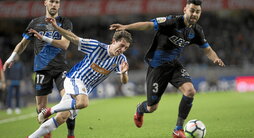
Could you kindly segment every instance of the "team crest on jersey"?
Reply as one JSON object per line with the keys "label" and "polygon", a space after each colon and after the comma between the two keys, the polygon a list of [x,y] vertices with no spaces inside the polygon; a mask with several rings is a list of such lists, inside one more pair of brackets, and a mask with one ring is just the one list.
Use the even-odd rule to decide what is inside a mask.
{"label": "team crest on jersey", "polygon": [[67,71],[63,71],[65,72],[62,72],[62,78],[65,78],[67,73]]}
{"label": "team crest on jersey", "polygon": [[112,68],[116,67],[116,64],[112,64],[111,66]]}
{"label": "team crest on jersey", "polygon": [[193,39],[195,36],[195,34],[193,33],[189,33],[188,35],[188,39]]}
{"label": "team crest on jersey", "polygon": [[156,19],[158,23],[162,23],[166,21],[166,17],[160,17],[156,18]]}

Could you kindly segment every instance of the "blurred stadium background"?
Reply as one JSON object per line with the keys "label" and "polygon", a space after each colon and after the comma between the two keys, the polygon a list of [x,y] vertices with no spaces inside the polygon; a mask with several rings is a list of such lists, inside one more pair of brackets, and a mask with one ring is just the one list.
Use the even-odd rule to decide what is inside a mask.
{"label": "blurred stadium background", "polygon": [[[198,92],[230,91],[247,92],[254,91],[254,45],[253,41],[254,35],[254,0],[204,0],[203,5],[203,12],[199,21],[203,28],[208,41],[213,48],[226,64],[225,68],[218,67],[208,60],[197,46],[192,46],[186,47],[181,59],[192,77],[194,85]],[[110,24],[115,23],[127,24],[139,21],[148,21],[153,18],[161,16],[166,16],[170,14],[181,14],[186,0],[68,0],[61,0],[61,16],[67,16],[73,23],[74,33],[81,37],[92,38],[106,43],[110,43],[113,32],[108,29]],[[145,91],[144,87],[145,81],[146,64],[144,62],[143,58],[150,45],[155,31],[140,32],[136,31],[132,31],[134,42],[133,46],[126,53],[130,66],[129,76],[130,82],[126,85],[120,85],[118,77],[112,76],[103,83],[98,88],[91,96],[91,98],[103,98],[119,96],[125,96],[144,95]],[[19,1],[13,0],[0,0],[0,56],[4,62],[8,58],[18,42],[21,40],[23,32],[32,18],[44,15],[45,11],[43,4],[43,0],[29,0]],[[27,48],[21,56],[21,60],[25,65],[25,77],[22,84],[21,90],[22,94],[21,99],[22,106],[26,106],[30,103],[34,103],[34,92],[32,80],[33,73],[32,69],[33,65],[33,46]],[[84,55],[77,51],[76,46],[71,45],[67,55],[70,65],[74,65],[77,61],[81,60]],[[49,100],[55,102],[59,100],[59,96],[57,92],[53,92],[50,96]],[[176,89],[169,85],[166,92],[176,92]]]}

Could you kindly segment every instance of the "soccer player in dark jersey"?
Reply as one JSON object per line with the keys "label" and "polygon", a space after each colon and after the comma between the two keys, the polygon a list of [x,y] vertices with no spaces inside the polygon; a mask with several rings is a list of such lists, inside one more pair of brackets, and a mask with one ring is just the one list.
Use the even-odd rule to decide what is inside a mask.
{"label": "soccer player in dark jersey", "polygon": [[147,94],[147,100],[138,105],[136,112],[134,116],[134,121],[137,127],[141,127],[143,123],[143,119],[144,113],[150,113],[154,112],[157,108],[162,95],[166,88],[168,83],[170,83],[181,91],[183,94],[182,98],[180,102],[177,122],[176,127],[173,132],[173,137],[178,138],[184,138],[185,136],[183,131],[183,127],[184,121],[187,117],[190,111],[192,106],[193,98],[196,92],[192,83],[189,75],[183,66],[178,60],[180,54],[184,47],[193,44],[199,45],[199,47],[203,49],[205,54],[212,62],[221,66],[225,66],[223,62],[217,55],[206,40],[201,26],[197,24],[201,14],[201,0],[187,0],[187,4],[184,8],[184,15],[175,16],[159,17],[147,22],[139,22],[127,25],[116,24],[112,24],[110,27],[111,30],[115,29],[118,30],[149,30],[154,28],[157,31],[151,46],[146,55],[145,59],[149,66],[148,69],[146,78]]}
{"label": "soccer player in dark jersey", "polygon": [[[28,26],[23,34],[23,38],[16,46],[12,54],[7,60],[4,65],[4,69],[11,66],[13,64],[15,56],[22,53],[29,44],[34,47],[34,70],[36,73],[35,85],[36,91],[36,99],[37,111],[39,114],[41,110],[47,106],[47,95],[51,93],[53,86],[54,81],[61,95],[65,93],[63,85],[63,82],[65,78],[65,74],[69,69],[65,57],[65,52],[68,47],[70,42],[65,38],[61,36],[61,34],[53,28],[52,24],[46,22],[44,18],[55,18],[57,22],[57,25],[67,30],[72,31],[72,24],[70,20],[64,17],[57,15],[60,7],[60,0],[44,0],[44,4],[46,8],[46,15],[44,16],[33,19]],[[74,137],[74,132],[75,120],[67,119],[68,135],[69,138]],[[31,28],[39,32],[43,37],[43,41],[37,39],[31,34],[27,31]],[[68,112],[62,112],[62,116],[67,118],[71,114]],[[54,46],[60,46],[63,48],[58,48]],[[44,137],[51,137],[49,133],[49,135]]]}

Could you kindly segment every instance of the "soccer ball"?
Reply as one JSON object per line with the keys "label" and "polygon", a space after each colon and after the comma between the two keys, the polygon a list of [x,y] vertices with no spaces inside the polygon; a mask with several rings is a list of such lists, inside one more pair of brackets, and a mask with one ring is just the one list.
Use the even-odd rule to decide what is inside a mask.
{"label": "soccer ball", "polygon": [[185,134],[187,138],[204,138],[206,134],[206,128],[203,122],[199,120],[196,119],[188,121],[184,128]]}

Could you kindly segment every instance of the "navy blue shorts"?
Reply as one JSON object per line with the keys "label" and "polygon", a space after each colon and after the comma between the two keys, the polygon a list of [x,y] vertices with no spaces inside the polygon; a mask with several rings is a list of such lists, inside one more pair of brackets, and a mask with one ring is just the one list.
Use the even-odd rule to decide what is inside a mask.
{"label": "navy blue shorts", "polygon": [[64,89],[63,83],[66,76],[67,71],[63,70],[45,70],[41,71],[36,71],[35,82],[36,97],[37,96],[44,96],[49,94],[52,93],[53,85],[54,87],[54,82],[59,92],[63,89]]}
{"label": "navy blue shorts", "polygon": [[183,84],[187,82],[192,82],[190,76],[186,70],[179,61],[175,60],[174,61],[165,63],[163,65],[154,68],[149,66],[148,69],[146,79],[147,94],[147,98],[148,106],[151,106],[156,104],[159,103],[160,100],[162,95],[166,89],[169,82],[170,83],[175,87],[178,88]]}

